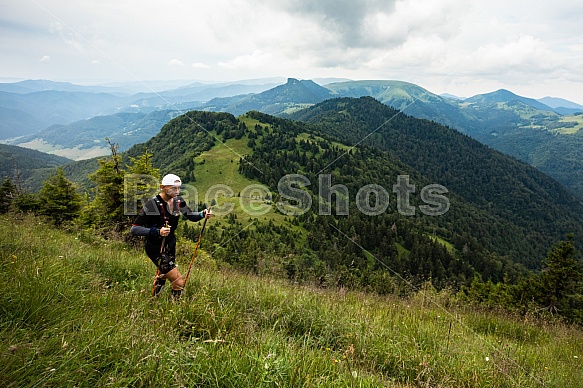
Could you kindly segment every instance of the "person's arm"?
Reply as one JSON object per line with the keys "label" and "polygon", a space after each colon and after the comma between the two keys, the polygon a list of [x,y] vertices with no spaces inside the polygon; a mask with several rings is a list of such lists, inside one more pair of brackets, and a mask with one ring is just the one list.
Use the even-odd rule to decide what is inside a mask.
{"label": "person's arm", "polygon": [[135,236],[160,236],[160,229],[156,227],[147,228],[139,225],[133,224],[130,230],[130,234],[134,235]]}
{"label": "person's arm", "polygon": [[147,212],[151,212],[151,204],[155,205],[152,201],[148,201],[140,211],[138,216],[132,225],[130,230],[130,234],[137,236],[160,236],[160,228],[155,226],[151,227],[148,227],[148,217]]}
{"label": "person's arm", "polygon": [[188,219],[191,221],[196,222],[201,220],[207,216],[208,212],[208,210],[206,209],[200,212],[195,212],[190,209],[184,200],[180,196],[178,200],[180,212]]}

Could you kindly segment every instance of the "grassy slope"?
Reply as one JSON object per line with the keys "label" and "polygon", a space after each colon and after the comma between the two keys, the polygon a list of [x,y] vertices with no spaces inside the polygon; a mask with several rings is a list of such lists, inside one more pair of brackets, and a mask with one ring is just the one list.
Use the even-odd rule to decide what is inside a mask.
{"label": "grassy slope", "polygon": [[[0,287],[0,385],[5,386],[236,386],[240,387],[281,386],[357,386],[361,387],[394,386],[540,386],[575,387],[583,378],[583,332],[578,328],[532,320],[526,321],[483,311],[446,305],[453,300],[426,290],[407,300],[294,286],[281,281],[252,277],[217,269],[217,264],[204,252],[180,303],[170,302],[167,290],[158,300],[150,300],[148,293],[153,268],[143,253],[111,241],[101,241],[79,234],[69,234],[42,223],[39,218],[27,217],[21,220],[0,216],[0,267],[6,276]],[[185,257],[192,246],[181,241],[179,257]]]}
{"label": "grassy slope", "polygon": [[[250,219],[256,218],[260,221],[267,221],[271,220],[277,225],[283,223],[285,216],[275,211],[272,202],[264,199],[265,194],[270,194],[269,189],[258,181],[246,178],[238,172],[240,157],[250,154],[252,150],[247,146],[249,140],[246,136],[240,139],[229,139],[223,143],[218,142],[212,149],[199,155],[195,160],[196,164],[195,169],[196,182],[191,183],[196,189],[199,201],[209,204],[213,198],[217,202],[213,210],[218,217],[233,214],[247,227]],[[253,127],[258,121],[245,117],[241,117],[248,127]]]}
{"label": "grassy slope", "polygon": [[560,119],[559,122],[564,123],[569,123],[576,122],[577,124],[576,126],[568,128],[558,128],[556,131],[562,134],[568,135],[577,133],[579,130],[583,129],[583,115],[574,115],[570,116],[565,116]]}

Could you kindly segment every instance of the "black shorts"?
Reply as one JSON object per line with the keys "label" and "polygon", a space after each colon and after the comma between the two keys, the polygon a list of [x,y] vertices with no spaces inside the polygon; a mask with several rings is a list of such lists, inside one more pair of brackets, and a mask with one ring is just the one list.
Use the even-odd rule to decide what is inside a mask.
{"label": "black shorts", "polygon": [[176,244],[176,237],[170,239],[166,239],[165,244],[165,248],[162,253],[160,253],[161,247],[159,244],[151,243],[150,241],[146,241],[145,248],[146,253],[152,262],[159,268],[161,273],[165,274],[172,270],[172,269],[176,268],[175,258]]}

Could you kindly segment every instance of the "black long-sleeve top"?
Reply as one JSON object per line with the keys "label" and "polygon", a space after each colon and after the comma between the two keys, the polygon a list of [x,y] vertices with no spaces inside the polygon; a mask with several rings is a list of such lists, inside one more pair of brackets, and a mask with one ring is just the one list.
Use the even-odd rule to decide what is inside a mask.
{"label": "black long-sleeve top", "polygon": [[171,229],[168,239],[172,239],[174,235],[181,214],[191,221],[199,221],[204,218],[203,212],[193,212],[188,206],[182,197],[178,196],[173,199],[173,208],[171,212],[169,206],[162,198],[158,195],[152,198],[144,205],[132,226],[130,233],[133,235],[144,236],[153,243],[161,241],[160,230],[167,222]]}

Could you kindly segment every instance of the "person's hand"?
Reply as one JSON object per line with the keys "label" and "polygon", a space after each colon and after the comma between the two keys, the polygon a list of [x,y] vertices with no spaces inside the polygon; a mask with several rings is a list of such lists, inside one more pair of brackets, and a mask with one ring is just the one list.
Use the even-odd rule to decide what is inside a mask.
{"label": "person's hand", "polygon": [[203,215],[203,219],[204,218],[208,219],[212,217],[213,213],[212,214],[212,209],[208,208],[210,209],[205,209],[202,211]]}
{"label": "person's hand", "polygon": [[161,228],[160,229],[160,236],[164,236],[162,237],[168,236],[171,230],[171,228],[169,227],[163,227]]}

